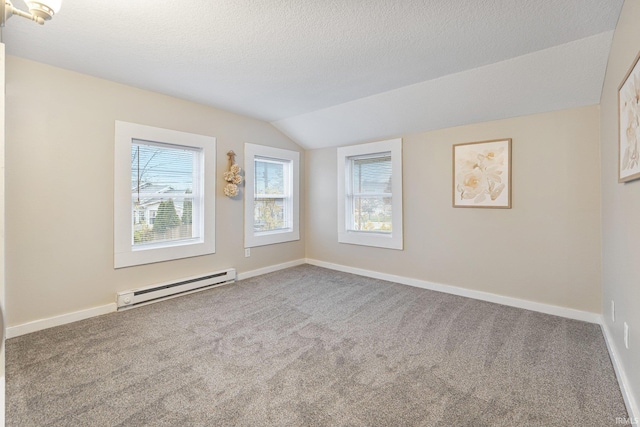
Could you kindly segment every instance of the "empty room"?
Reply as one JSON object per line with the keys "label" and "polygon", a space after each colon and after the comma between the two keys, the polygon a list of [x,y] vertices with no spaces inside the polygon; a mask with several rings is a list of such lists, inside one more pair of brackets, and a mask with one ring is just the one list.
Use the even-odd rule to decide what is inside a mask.
{"label": "empty room", "polygon": [[1,118],[0,147],[0,302],[3,338],[0,354],[0,420],[9,426],[640,426],[640,0],[295,1],[291,0],[139,1],[0,0]]}

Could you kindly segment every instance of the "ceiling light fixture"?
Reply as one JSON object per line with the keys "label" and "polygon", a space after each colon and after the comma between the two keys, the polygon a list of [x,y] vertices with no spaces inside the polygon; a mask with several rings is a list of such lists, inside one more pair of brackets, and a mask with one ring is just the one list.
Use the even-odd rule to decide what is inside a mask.
{"label": "ceiling light fixture", "polygon": [[62,0],[46,0],[32,1],[26,0],[25,2],[30,12],[25,12],[13,6],[10,0],[0,0],[0,27],[3,27],[8,19],[13,15],[17,15],[34,21],[41,25],[46,21],[50,20],[60,9]]}

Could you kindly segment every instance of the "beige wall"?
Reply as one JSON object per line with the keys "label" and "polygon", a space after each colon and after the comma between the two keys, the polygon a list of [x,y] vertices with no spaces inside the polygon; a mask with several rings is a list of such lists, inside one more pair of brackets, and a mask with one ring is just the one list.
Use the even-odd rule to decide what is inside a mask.
{"label": "beige wall", "polygon": [[[613,344],[627,377],[631,393],[635,398],[635,410],[639,410],[640,388],[640,180],[624,184],[617,182],[618,170],[617,89],[640,49],[640,0],[626,0],[613,39],[602,95],[600,115],[601,125],[602,188],[603,274],[603,309],[605,325],[613,339]],[[630,349],[625,348],[623,338],[623,322],[627,322],[630,328]],[[616,308],[616,322],[611,321],[611,303],[614,299]]]}
{"label": "beige wall", "polygon": [[[5,45],[0,42],[0,304],[4,317],[5,309],[5,98]],[[0,387],[4,390],[5,359],[4,340],[0,354]],[[4,393],[0,389],[0,425],[4,425]],[[3,341],[6,334],[6,324],[3,323],[2,330]]]}
{"label": "beige wall", "polygon": [[[10,326],[115,302],[115,292],[230,267],[243,272],[305,257],[303,241],[253,248],[249,259],[243,256],[243,202],[222,196],[222,183],[218,178],[216,214],[216,254],[117,270],[113,269],[114,120],[120,120],[216,137],[218,177],[227,164],[226,152],[232,148],[240,156],[236,159],[242,164],[243,143],[248,142],[301,151],[302,149],[267,123],[197,104],[13,57],[8,57],[6,71],[7,92],[6,129],[6,232],[7,316]],[[304,177],[304,155],[300,170]]]}
{"label": "beige wall", "polygon": [[[475,290],[597,313],[601,311],[600,278],[600,238],[599,111],[597,106],[586,107],[403,136],[404,230],[404,251],[382,249],[337,243],[336,204],[336,148],[307,151],[307,248],[308,258]],[[488,139],[513,138],[513,209],[452,209],[452,144]]]}

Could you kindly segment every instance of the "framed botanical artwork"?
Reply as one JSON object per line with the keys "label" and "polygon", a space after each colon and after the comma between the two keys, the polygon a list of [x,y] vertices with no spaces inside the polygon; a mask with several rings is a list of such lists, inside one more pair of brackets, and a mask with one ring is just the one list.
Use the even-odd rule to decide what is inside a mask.
{"label": "framed botanical artwork", "polygon": [[511,208],[511,139],[496,140],[466,143],[453,145],[453,207],[474,208]]}
{"label": "framed botanical artwork", "polygon": [[639,53],[618,89],[619,134],[618,179],[619,182],[626,182],[640,178],[640,65],[639,61],[640,57]]}

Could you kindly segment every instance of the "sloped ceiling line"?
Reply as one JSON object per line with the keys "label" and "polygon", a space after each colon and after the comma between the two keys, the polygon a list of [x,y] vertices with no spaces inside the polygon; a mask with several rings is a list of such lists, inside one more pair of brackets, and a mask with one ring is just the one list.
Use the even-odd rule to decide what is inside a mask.
{"label": "sloped ceiling line", "polygon": [[61,11],[42,27],[24,19],[12,18],[1,31],[7,54],[192,101],[270,122],[306,148],[357,143],[405,133],[593,103],[601,87],[610,34],[615,28],[624,0],[214,0],[192,0],[178,4],[172,0],[112,0],[104,2],[64,0]]}
{"label": "sloped ceiling line", "polygon": [[312,149],[353,144],[443,128],[595,104],[599,103],[613,30],[576,41],[515,58],[345,103],[309,113],[273,122],[274,126],[307,149]]}

